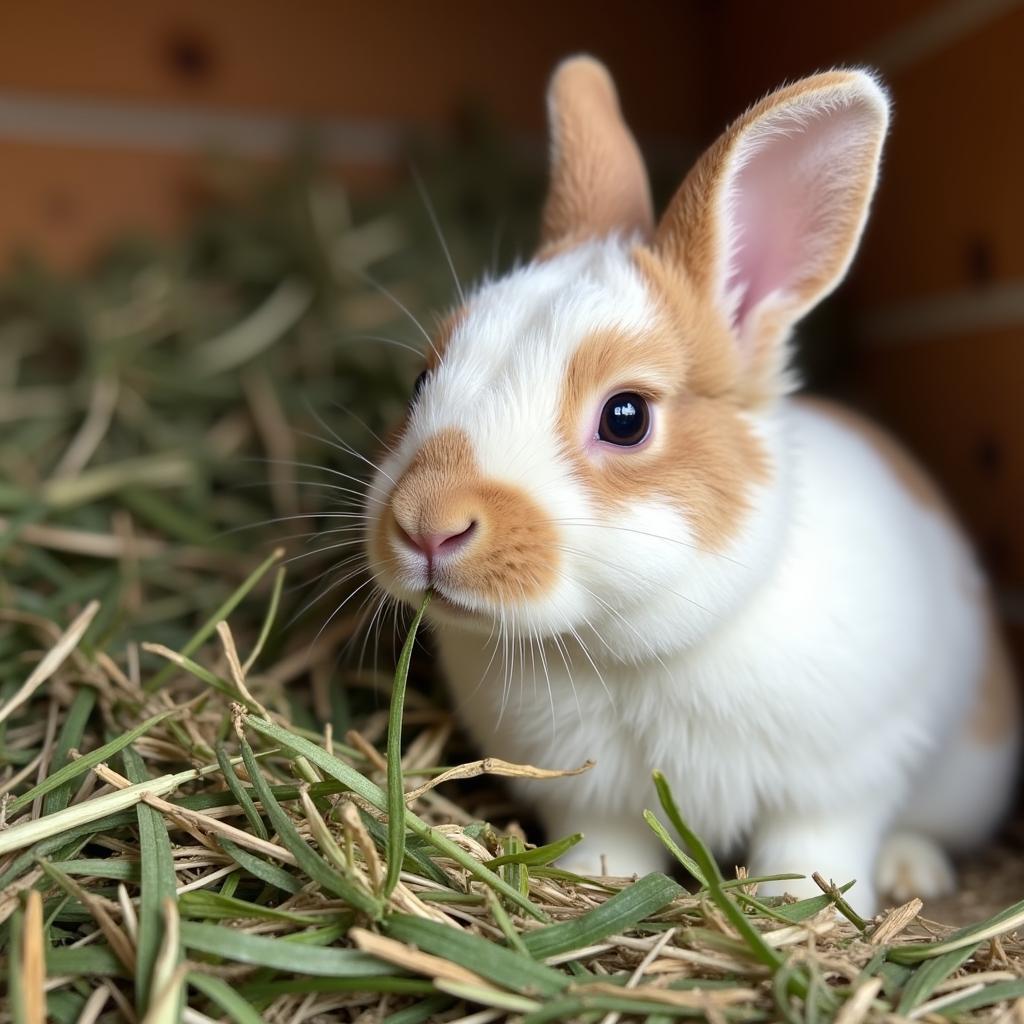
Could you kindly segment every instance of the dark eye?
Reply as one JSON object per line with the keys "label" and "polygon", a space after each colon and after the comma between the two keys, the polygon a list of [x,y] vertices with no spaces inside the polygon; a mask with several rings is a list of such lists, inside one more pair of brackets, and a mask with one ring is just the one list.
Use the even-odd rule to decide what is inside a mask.
{"label": "dark eye", "polygon": [[638,394],[631,392],[623,392],[613,396],[605,403],[601,415],[598,430],[598,436],[601,440],[620,446],[634,446],[640,444],[648,435],[650,424],[650,412],[647,400]]}
{"label": "dark eye", "polygon": [[418,375],[414,383],[410,399],[410,405],[414,402],[420,394],[428,376],[428,371],[424,370]]}

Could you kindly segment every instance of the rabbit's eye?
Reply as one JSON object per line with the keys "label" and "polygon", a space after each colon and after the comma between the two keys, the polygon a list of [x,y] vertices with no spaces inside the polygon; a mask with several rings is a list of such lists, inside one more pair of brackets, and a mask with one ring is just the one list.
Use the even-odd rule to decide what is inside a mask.
{"label": "rabbit's eye", "polygon": [[599,422],[598,433],[599,439],[612,444],[627,447],[638,445],[647,438],[650,427],[650,412],[647,400],[635,392],[622,392],[611,397],[604,405]]}
{"label": "rabbit's eye", "polygon": [[422,390],[428,375],[428,371],[424,370],[417,377],[414,383],[410,399],[410,405],[415,402]]}

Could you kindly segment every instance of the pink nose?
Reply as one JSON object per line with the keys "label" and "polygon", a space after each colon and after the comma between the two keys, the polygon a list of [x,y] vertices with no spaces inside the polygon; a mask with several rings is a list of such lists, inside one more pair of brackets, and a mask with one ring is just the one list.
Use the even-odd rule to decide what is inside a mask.
{"label": "pink nose", "polygon": [[399,536],[407,545],[423,554],[429,562],[433,562],[439,555],[452,553],[466,543],[477,529],[477,521],[471,521],[466,527],[461,530],[449,532],[438,532],[408,533],[401,525],[396,523]]}

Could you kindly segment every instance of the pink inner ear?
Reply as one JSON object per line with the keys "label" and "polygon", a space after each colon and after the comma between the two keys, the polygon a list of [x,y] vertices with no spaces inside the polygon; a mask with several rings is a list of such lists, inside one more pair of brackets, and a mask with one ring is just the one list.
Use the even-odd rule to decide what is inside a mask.
{"label": "pink inner ear", "polygon": [[791,298],[801,307],[819,296],[805,294],[840,273],[845,268],[860,228],[858,215],[850,212],[864,183],[865,131],[870,132],[864,107],[856,102],[840,109],[824,107],[789,110],[756,128],[744,142],[726,196],[727,297],[731,300],[735,325],[741,336],[752,312],[770,297]]}

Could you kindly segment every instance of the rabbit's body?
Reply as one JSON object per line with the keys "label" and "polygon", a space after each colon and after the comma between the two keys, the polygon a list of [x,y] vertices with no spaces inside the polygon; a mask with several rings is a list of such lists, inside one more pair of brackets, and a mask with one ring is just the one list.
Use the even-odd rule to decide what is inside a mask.
{"label": "rabbit's body", "polygon": [[[857,877],[855,903],[870,907],[877,845],[884,831],[896,825],[955,847],[971,846],[997,825],[1010,797],[1019,741],[1011,678],[991,679],[1002,663],[981,576],[970,551],[938,496],[901,475],[890,450],[877,447],[873,430],[836,407],[793,400],[761,432],[787,449],[788,478],[773,481],[761,499],[781,510],[784,524],[766,576],[709,634],[690,646],[677,640],[693,614],[687,594],[703,590],[694,576],[682,573],[644,614],[628,608],[626,623],[611,613],[579,631],[582,643],[546,644],[543,669],[539,653],[526,649],[501,664],[478,634],[447,625],[437,631],[442,664],[459,712],[483,751],[516,762],[571,767],[593,758],[597,765],[582,777],[518,785],[553,836],[579,830],[588,836],[568,864],[590,872],[631,873],[664,868],[664,849],[637,822],[637,808],[651,805],[651,771],[664,771],[686,818],[722,857],[749,854],[752,873],[822,870],[842,883]],[[948,881],[920,874],[935,867],[931,857],[919,866],[901,864],[910,877],[888,879],[920,892]],[[647,644],[659,652],[624,665],[610,653]],[[778,849],[783,829],[801,844],[787,859]],[[622,523],[625,530],[665,529],[640,517]],[[1003,705],[1002,724],[985,725],[993,698]],[[599,558],[615,560],[614,539],[602,543]],[[650,557],[665,562],[665,545],[652,543]],[[823,848],[831,832],[837,838],[831,860]],[[593,541],[593,531],[582,526],[578,542]],[[726,556],[743,563],[742,543]],[[882,578],[873,568],[881,563],[893,570]],[[800,891],[791,881],[777,888]]]}
{"label": "rabbit's body", "polygon": [[[793,399],[788,340],[791,326],[842,278],[863,227],[887,121],[887,100],[875,80],[860,72],[834,72],[797,83],[762,101],[732,126],[692,171],[655,230],[640,156],[622,122],[608,74],[583,58],[564,65],[553,82],[554,165],[539,259],[471,293],[437,338],[405,423],[372,486],[367,506],[371,568],[394,596],[416,603],[426,586],[456,709],[487,754],[548,767],[597,761],[586,775],[521,786],[552,833],[586,832],[571,864],[624,875],[664,865],[665,852],[639,815],[652,800],[651,769],[665,772],[685,815],[721,855],[745,852],[754,874],[818,870],[841,883],[857,878],[853,903],[873,912],[876,876],[887,888],[932,894],[953,880],[943,849],[980,841],[993,829],[1008,799],[1019,742],[1016,698],[981,576],[954,521],[921,472],[883,433],[837,407]],[[813,883],[785,882],[775,890],[806,891]]]}

